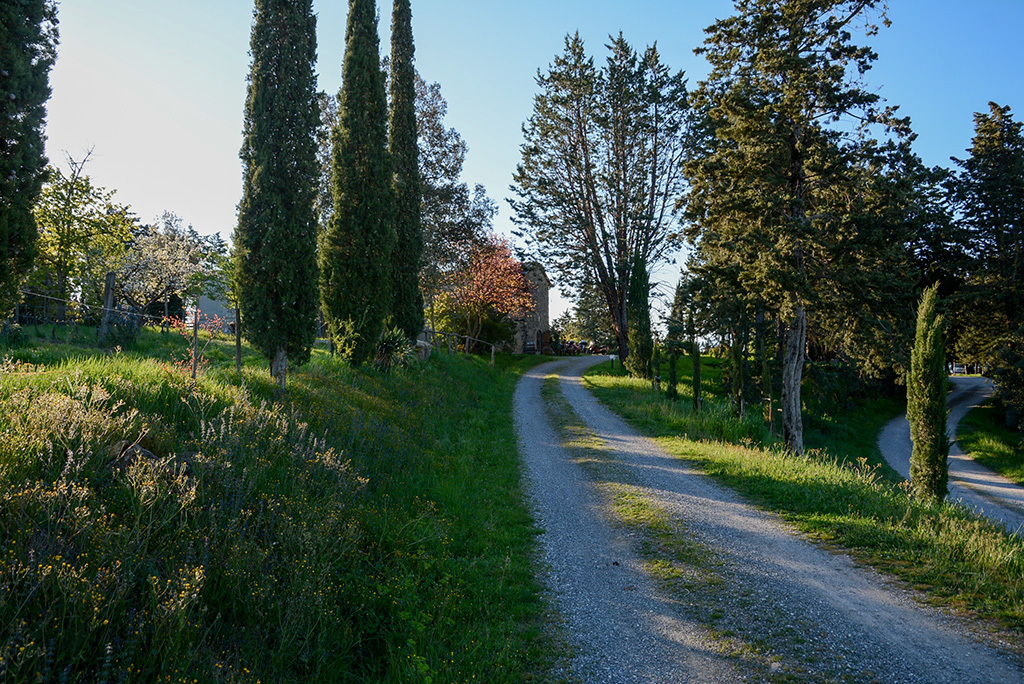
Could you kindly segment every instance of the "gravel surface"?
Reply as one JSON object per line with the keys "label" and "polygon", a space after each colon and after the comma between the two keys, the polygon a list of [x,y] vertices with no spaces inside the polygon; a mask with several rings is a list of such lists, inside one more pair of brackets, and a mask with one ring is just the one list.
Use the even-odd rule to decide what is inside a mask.
{"label": "gravel surface", "polygon": [[[724,682],[780,680],[809,682],[964,683],[1024,682],[1020,662],[973,639],[965,627],[940,611],[919,605],[910,594],[839,555],[810,544],[771,515],[759,511],[638,434],[600,404],[578,382],[586,367],[604,358],[582,358],[541,365],[521,379],[515,398],[515,416],[535,513],[541,528],[544,560],[549,569],[543,577],[564,620],[574,655],[568,669],[583,682]],[[564,395],[586,425],[603,440],[631,483],[653,504],[669,514],[676,532],[707,552],[704,572],[712,571],[716,579],[669,591],[646,575],[628,530],[610,523],[596,484],[569,456],[546,417],[540,392],[545,376],[558,372]]]}
{"label": "gravel surface", "polygon": [[[978,377],[951,377],[952,390],[947,401],[948,410],[947,431],[951,440],[949,459],[949,500],[957,501],[1018,533],[1024,528],[1024,488],[979,464],[964,454],[955,438],[958,424],[970,409],[992,396],[993,388],[991,380]],[[912,445],[909,425],[905,414],[887,425],[880,434],[878,442],[881,452],[891,466],[903,477],[909,479]]]}

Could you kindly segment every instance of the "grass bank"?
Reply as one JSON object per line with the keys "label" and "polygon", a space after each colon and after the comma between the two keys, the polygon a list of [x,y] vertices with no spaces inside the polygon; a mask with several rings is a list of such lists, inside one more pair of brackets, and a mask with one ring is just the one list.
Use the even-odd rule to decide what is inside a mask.
{"label": "grass bank", "polygon": [[1020,433],[1005,427],[1005,414],[999,403],[994,400],[988,400],[982,405],[972,409],[961,421],[958,427],[958,441],[962,450],[978,462],[1019,484],[1024,485],[1024,442]]}
{"label": "grass bank", "polygon": [[628,379],[602,365],[592,368],[585,377],[586,384],[603,402],[661,444],[668,452],[699,465],[705,472],[767,510],[775,511],[804,532],[882,570],[894,574],[926,593],[932,602],[957,608],[1008,630],[1008,637],[1024,646],[1024,540],[948,504],[932,506],[916,503],[882,465],[873,441],[894,407],[878,403],[829,418],[810,440],[817,442],[806,457],[796,458],[783,451],[762,427],[732,418],[727,408],[709,398],[705,416],[695,416],[686,399],[672,402],[652,392],[649,383]]}
{"label": "grass bank", "polygon": [[[421,367],[388,374],[353,369],[320,351],[292,377],[286,397],[278,401],[263,361],[247,349],[242,374],[234,373],[232,340],[214,341],[207,347],[208,369],[195,383],[178,368],[185,341],[146,330],[133,351],[102,352],[82,340],[28,340],[15,348],[1,349],[0,410],[0,681],[191,682],[515,682],[544,677],[554,649],[544,635],[545,610],[533,575],[535,528],[523,504],[511,411],[515,371],[493,369],[484,361],[439,355]],[[504,364],[516,368],[540,361],[537,357]]]}

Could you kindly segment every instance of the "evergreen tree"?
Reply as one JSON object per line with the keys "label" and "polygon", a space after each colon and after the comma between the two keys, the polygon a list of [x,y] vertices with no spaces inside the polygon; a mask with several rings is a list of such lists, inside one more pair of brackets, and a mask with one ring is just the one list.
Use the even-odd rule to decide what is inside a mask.
{"label": "evergreen tree", "polygon": [[989,102],[989,113],[975,113],[975,133],[967,160],[956,160],[962,170],[957,179],[957,198],[967,234],[966,242],[972,261],[965,296],[969,310],[983,310],[987,321],[996,322],[1004,335],[1016,330],[1024,321],[1024,136],[1021,123],[1014,120],[1008,107]]}
{"label": "evergreen tree", "polygon": [[283,391],[289,366],[307,363],[315,337],[316,309],[316,180],[318,172],[315,135],[318,119],[314,65],[316,58],[316,21],[310,0],[256,0],[251,38],[252,59],[244,124],[244,141],[240,155],[244,165],[243,189],[234,241],[238,293],[245,336],[271,363],[271,372]]}
{"label": "evergreen tree", "polygon": [[654,347],[651,326],[649,298],[650,294],[649,275],[646,264],[641,255],[636,254],[633,259],[629,277],[630,287],[627,300],[628,312],[628,335],[629,353],[625,361],[626,367],[634,377],[647,379],[652,376],[652,358]]}
{"label": "evergreen tree", "polygon": [[605,67],[597,69],[578,34],[566,37],[564,53],[556,58],[547,75],[538,74],[537,82],[541,92],[535,97],[533,114],[524,127],[522,158],[514,176],[513,219],[537,254],[569,286],[581,291],[584,281],[593,280],[599,288],[615,331],[621,361],[629,355],[627,302],[633,258],[638,254],[651,269],[669,258],[670,252],[679,245],[679,201],[684,192],[681,168],[687,149],[688,104],[683,73],[671,73],[654,46],[638,54],[620,34],[611,39]]}
{"label": "evergreen tree", "polygon": [[32,207],[40,193],[46,174],[47,161],[44,148],[45,104],[50,95],[49,72],[55,61],[58,36],[56,5],[50,0],[25,0],[0,4],[0,320],[6,319],[20,298],[18,291],[24,278],[31,268],[36,254],[37,227],[32,214]]}
{"label": "evergreen tree", "polygon": [[416,112],[416,81],[410,0],[394,0],[392,31],[391,77],[390,82],[391,94],[389,136],[389,148],[394,174],[395,214],[394,223],[397,241],[392,260],[392,285],[393,289],[392,322],[412,340],[424,329],[424,307],[419,280],[423,247],[421,220],[421,182],[419,173],[418,134]]}
{"label": "evergreen tree", "polygon": [[350,0],[338,125],[334,130],[332,167],[334,210],[320,243],[320,292],[322,309],[332,337],[356,365],[371,358],[392,306],[391,260],[396,240],[392,216],[391,164],[388,153],[387,112],[383,72],[380,67],[379,41],[375,0]]}
{"label": "evergreen tree", "polygon": [[793,453],[803,453],[801,384],[806,353],[809,313],[824,322],[831,313],[868,318],[908,289],[892,253],[904,249],[903,220],[892,201],[896,188],[874,179],[899,177],[892,167],[906,157],[906,139],[877,141],[875,125],[900,135],[909,133],[909,122],[895,119],[864,86],[861,78],[876,56],[868,49],[852,44],[848,27],[882,2],[878,0],[738,0],[738,15],[719,21],[707,30],[708,38],[700,51],[711,62],[711,73],[694,94],[694,106],[703,113],[708,134],[700,140],[704,148],[685,169],[692,188],[688,210],[703,263],[731,269],[749,307],[760,299],[773,305],[772,315],[786,324],[781,390],[785,443]]}
{"label": "evergreen tree", "polygon": [[946,404],[947,384],[944,349],[943,318],[938,312],[938,284],[924,291],[918,310],[916,336],[907,383],[907,417],[910,424],[913,448],[910,466],[910,480],[916,497],[922,500],[941,500],[947,495],[949,439],[946,432],[947,416]]}

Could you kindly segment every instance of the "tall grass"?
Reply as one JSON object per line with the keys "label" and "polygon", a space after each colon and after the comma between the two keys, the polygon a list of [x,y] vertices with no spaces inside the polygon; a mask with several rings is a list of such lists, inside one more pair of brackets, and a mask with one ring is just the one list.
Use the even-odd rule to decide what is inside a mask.
{"label": "tall grass", "polygon": [[543,631],[544,609],[533,575],[535,529],[523,503],[510,409],[515,374],[493,370],[484,361],[440,356],[419,368],[389,373],[353,369],[317,350],[310,365],[293,374],[287,396],[278,402],[264,363],[248,349],[242,375],[236,375],[227,349],[195,383],[170,363],[185,341],[146,330],[133,350],[105,354],[87,346],[37,342],[6,352],[0,387],[0,681],[182,682],[515,682],[544,673],[553,651]]}
{"label": "tall grass", "polygon": [[1004,410],[1000,404],[994,400],[990,400],[971,410],[959,424],[957,438],[959,445],[964,452],[970,454],[973,459],[1019,484],[1024,485],[1024,441],[1020,433],[1006,427]]}

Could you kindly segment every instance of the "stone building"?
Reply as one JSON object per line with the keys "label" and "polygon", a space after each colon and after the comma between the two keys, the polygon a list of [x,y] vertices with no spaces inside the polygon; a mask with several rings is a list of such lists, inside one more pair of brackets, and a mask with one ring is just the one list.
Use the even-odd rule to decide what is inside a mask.
{"label": "stone building", "polygon": [[514,353],[552,353],[549,317],[549,292],[552,285],[542,265],[536,262],[528,262],[523,265],[523,273],[532,285],[533,308],[517,321],[514,346]]}

